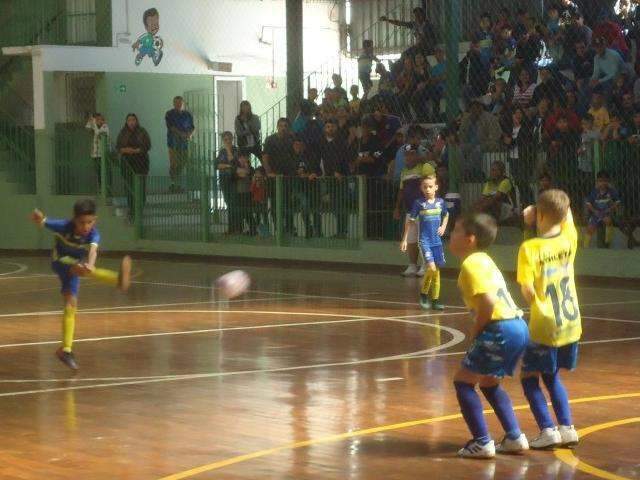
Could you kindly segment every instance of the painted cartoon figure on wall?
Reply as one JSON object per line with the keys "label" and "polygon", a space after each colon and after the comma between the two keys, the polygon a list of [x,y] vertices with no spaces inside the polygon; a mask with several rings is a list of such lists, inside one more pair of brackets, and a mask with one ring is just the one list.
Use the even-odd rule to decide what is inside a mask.
{"label": "painted cartoon figure on wall", "polygon": [[141,64],[145,56],[149,56],[152,60],[155,66],[158,66],[162,59],[163,55],[163,41],[161,37],[157,35],[159,28],[159,11],[155,8],[150,8],[145,11],[143,15],[143,22],[145,27],[146,33],[142,34],[132,46],[134,51],[138,50],[135,59],[135,65],[137,66]]}

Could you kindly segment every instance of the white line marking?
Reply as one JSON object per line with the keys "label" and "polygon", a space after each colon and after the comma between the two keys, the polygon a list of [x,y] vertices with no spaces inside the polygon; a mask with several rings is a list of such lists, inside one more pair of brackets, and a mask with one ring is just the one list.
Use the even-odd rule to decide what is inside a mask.
{"label": "white line marking", "polygon": [[371,292],[369,293],[355,293],[349,294],[349,297],[361,297],[381,294],[378,292]]}
{"label": "white line marking", "polygon": [[[437,352],[444,350],[464,341],[465,335],[458,330],[450,327],[423,322],[412,321],[394,317],[366,317],[366,320],[389,320],[399,322],[417,324],[423,326],[427,326],[446,331],[452,335],[452,339],[445,343],[424,350],[391,356],[345,362],[338,362],[287,367],[271,369],[251,370],[168,376],[160,376],[156,378],[90,385],[73,386],[0,393],[0,397],[7,397],[75,390],[80,390],[155,383],[173,381],[233,376],[256,373],[272,373],[322,368],[357,365],[412,358],[412,357]],[[305,315],[318,315],[317,313],[291,312],[267,312],[272,314]],[[346,315],[330,314],[323,314],[324,316],[339,317],[350,317]],[[414,317],[429,317],[434,315],[430,314],[414,315]],[[246,314],[255,313],[265,314],[264,312],[239,311]],[[216,313],[216,311],[205,311],[209,313]],[[181,313],[189,313],[189,311],[181,311]]]}
{"label": "white line marking", "polygon": [[[279,300],[285,300],[280,297],[263,297],[265,298],[226,300],[211,300],[195,302],[184,302],[157,304],[125,305],[110,307],[95,307],[76,310],[79,313],[95,313],[100,314],[110,312],[115,314],[119,310],[131,309],[131,312],[125,313],[141,313],[147,310],[133,310],[137,309],[191,305],[220,304],[252,302]],[[62,310],[52,310],[48,311],[24,312],[16,313],[0,314],[0,318],[15,317],[43,316],[57,314],[61,314]],[[180,312],[185,311],[180,309]]]}
{"label": "white line marking", "polygon": [[640,340],[640,337],[623,337],[619,338],[607,339],[595,340],[591,340],[587,341],[579,342],[581,345],[596,344],[611,343],[626,342]]}
{"label": "white line marking", "polygon": [[630,300],[628,301],[618,301],[612,302],[592,303],[588,303],[580,304],[580,307],[595,306],[603,306],[614,305],[635,304],[640,303],[640,300]]}
{"label": "white line marking", "polygon": [[390,382],[404,380],[404,378],[402,377],[391,377],[387,378],[381,378],[374,380],[377,382],[381,383],[386,382]]}
{"label": "white line marking", "polygon": [[[331,324],[339,324],[359,322],[373,320],[377,318],[363,317],[361,318],[353,318],[342,320],[338,320],[311,322],[301,322],[277,324],[232,327],[179,331],[163,332],[138,334],[104,337],[83,338],[74,340],[74,343],[87,342],[95,342],[117,340],[152,337],[171,336],[189,335],[209,333],[218,333],[231,331],[252,330],[307,326]],[[1,344],[0,348],[7,348],[59,344],[61,340],[54,340],[50,341],[31,342],[8,344]],[[188,313],[230,313],[229,311],[191,311]],[[150,311],[150,313],[186,313],[182,311]],[[132,312],[116,312],[125,314]],[[279,315],[284,312],[278,312]],[[107,312],[111,314],[115,312]]]}
{"label": "white line marking", "polygon": [[[309,298],[348,301],[353,301],[353,298],[345,297],[319,295],[301,294],[289,293],[273,291],[259,290],[250,290],[247,292],[254,293],[288,296],[303,296]],[[209,289],[212,287],[182,284],[176,284],[165,282],[158,282],[136,281],[131,283],[155,285],[160,286],[170,286],[199,289]],[[404,302],[383,300],[367,299],[363,299],[359,301],[366,302],[412,306],[417,307],[418,302]],[[446,308],[461,309],[466,310],[468,307],[452,305],[445,305]]]}
{"label": "white line marking", "polygon": [[[143,313],[166,314],[195,314],[218,313],[274,315],[311,316],[344,318],[341,320],[305,322],[229,327],[210,329],[189,330],[135,334],[105,337],[94,337],[75,339],[73,343],[84,342],[93,342],[136,338],[213,333],[229,331],[267,329],[274,328],[347,323],[377,320],[423,325],[423,323],[406,319],[413,318],[420,318],[438,316],[448,314],[426,314],[401,317],[379,317],[309,312],[286,312],[231,310],[148,310]],[[58,344],[60,340],[48,340],[50,341],[27,342],[8,344],[0,344],[0,349],[5,348]],[[98,315],[111,315],[115,314],[124,315],[132,313],[140,313],[140,311],[96,311],[90,313]],[[455,336],[454,331],[460,332],[456,329],[446,330],[450,327],[440,327]],[[447,315],[459,315],[459,313],[450,313]]]}
{"label": "white line marking", "polygon": [[21,263],[14,262],[10,262],[2,261],[0,263],[10,265],[16,267],[18,267],[14,270],[9,272],[0,273],[0,277],[4,277],[12,275],[21,273],[27,270],[28,268],[27,266]]}
{"label": "white line marking", "polygon": [[640,324],[640,321],[633,320],[619,319],[605,317],[583,316],[580,318],[591,320],[605,321],[621,323],[631,323]]}

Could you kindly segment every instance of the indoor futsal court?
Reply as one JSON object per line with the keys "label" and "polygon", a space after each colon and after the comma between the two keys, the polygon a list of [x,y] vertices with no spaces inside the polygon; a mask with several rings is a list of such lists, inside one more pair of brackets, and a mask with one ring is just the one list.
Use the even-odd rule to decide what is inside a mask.
{"label": "indoor futsal court", "polygon": [[[576,450],[530,451],[518,456],[499,455],[491,461],[458,459],[455,452],[469,438],[452,387],[452,376],[468,346],[469,314],[461,306],[453,278],[444,278],[442,292],[447,307],[443,313],[423,312],[415,302],[419,279],[399,280],[396,274],[245,265],[135,259],[134,284],[127,295],[109,291],[88,280],[82,282],[75,350],[80,369],[74,376],[53,354],[59,343],[60,317],[59,285],[49,270],[48,257],[0,257],[0,284],[3,294],[0,337],[0,408],[3,434],[0,440],[0,478],[5,479],[257,479],[410,479],[421,478],[516,479],[640,479],[640,358],[636,350],[640,340],[639,297],[633,286],[610,283],[579,288],[584,326],[578,371],[564,376],[581,440]],[[219,301],[210,286],[219,275],[241,267],[253,277],[250,292],[236,301]],[[503,383],[513,399],[523,431],[530,437],[538,431],[516,378]],[[494,414],[486,414],[494,437],[501,433]],[[103,259],[103,265],[115,265],[115,259]]]}

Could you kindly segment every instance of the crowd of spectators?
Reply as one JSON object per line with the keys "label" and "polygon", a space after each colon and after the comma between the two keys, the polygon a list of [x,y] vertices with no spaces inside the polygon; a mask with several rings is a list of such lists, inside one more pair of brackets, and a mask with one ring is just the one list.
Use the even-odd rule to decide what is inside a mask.
{"label": "crowd of spectators", "polygon": [[[640,82],[637,58],[640,21],[636,22],[640,9],[622,0],[615,7],[596,12],[583,10],[570,0],[548,5],[543,19],[532,18],[526,10],[505,10],[481,15],[460,68],[462,114],[430,138],[424,125],[445,121],[441,103],[446,91],[446,58],[437,31],[422,8],[415,8],[412,22],[380,19],[412,30],[417,41],[393,63],[378,60],[373,42],[365,40],[358,63],[359,85],[350,85],[348,93],[338,73],[320,97],[317,89],[310,89],[295,120],[279,119],[277,131],[260,144],[260,123],[245,103],[236,122],[236,137],[239,147],[259,160],[260,168],[248,173],[264,181],[268,206],[274,203],[273,176],[282,175],[300,179],[287,199],[286,209],[303,212],[305,235],[324,235],[318,212],[328,211],[336,214],[338,236],[349,235],[348,208],[354,201],[353,175],[367,177],[368,236],[385,236],[381,228],[395,208],[400,180],[408,151],[422,165],[429,163],[440,178],[442,196],[449,191],[450,158],[458,162],[456,184],[479,184],[474,207],[492,213],[502,222],[508,222],[548,184],[568,190],[578,219],[588,222],[587,199],[595,188],[596,170],[607,170],[621,203],[616,223],[631,234],[640,212],[640,130]],[[232,228],[254,232],[257,220],[245,220]],[[287,233],[296,233],[292,217],[282,219]],[[219,155],[217,169],[225,169]],[[245,201],[256,203],[253,193]],[[371,81],[374,70],[379,80]]]}

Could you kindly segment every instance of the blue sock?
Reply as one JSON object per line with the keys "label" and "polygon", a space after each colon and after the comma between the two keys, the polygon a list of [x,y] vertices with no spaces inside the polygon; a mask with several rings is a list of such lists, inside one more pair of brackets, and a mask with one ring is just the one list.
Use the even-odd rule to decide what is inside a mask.
{"label": "blue sock", "polygon": [[462,414],[469,429],[474,439],[483,445],[487,443],[491,440],[486,422],[484,417],[482,404],[480,398],[473,385],[461,382],[454,382],[455,389]]}
{"label": "blue sock", "polygon": [[555,426],[548,409],[546,399],[540,387],[538,377],[528,377],[521,380],[525,395],[528,401],[533,414],[540,430],[547,428],[552,428]]}
{"label": "blue sock", "polygon": [[492,407],[502,426],[508,439],[514,440],[520,437],[521,433],[511,400],[507,392],[499,385],[491,387],[480,388],[485,397]]}
{"label": "blue sock", "polygon": [[568,426],[572,425],[572,421],[567,392],[561,380],[558,371],[554,374],[543,374],[542,377],[545,384],[549,392],[558,423],[560,425]]}

